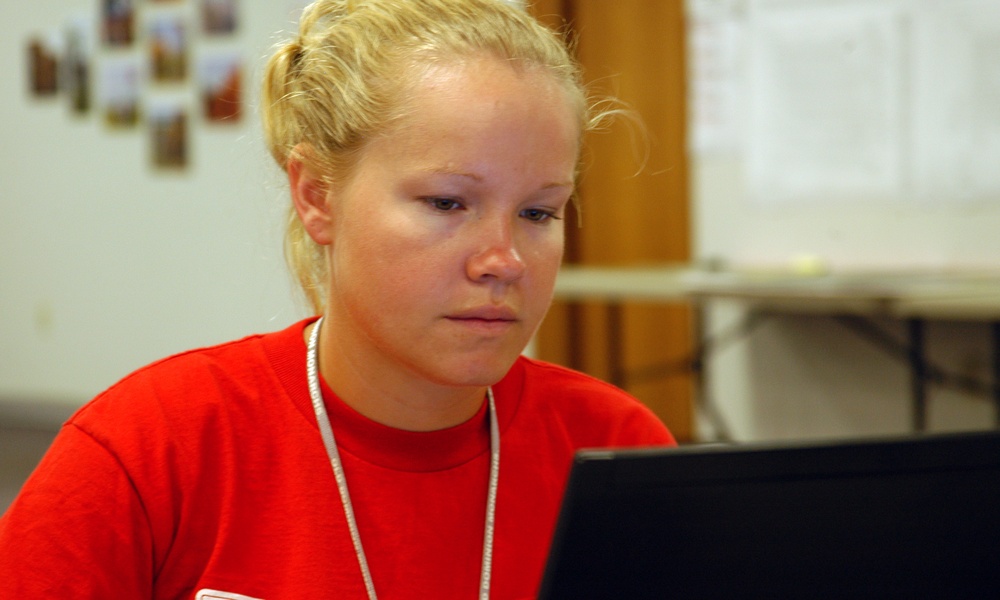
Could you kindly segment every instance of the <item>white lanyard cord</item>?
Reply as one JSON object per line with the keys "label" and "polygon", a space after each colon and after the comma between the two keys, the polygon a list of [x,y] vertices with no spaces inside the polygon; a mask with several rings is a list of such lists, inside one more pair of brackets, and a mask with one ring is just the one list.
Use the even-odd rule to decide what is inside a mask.
{"label": "white lanyard cord", "polygon": [[[319,318],[315,324],[310,336],[307,351],[307,375],[310,396],[323,442],[331,463],[345,515],[369,600],[378,600],[361,540],[342,464],[330,421],[325,408],[320,387],[318,371],[318,336],[323,319]],[[500,453],[500,436],[492,388],[487,387],[487,395],[489,404],[491,457],[486,511],[482,568],[480,582],[479,600],[488,600],[491,580],[493,545],[495,526],[495,510],[498,484]]]}

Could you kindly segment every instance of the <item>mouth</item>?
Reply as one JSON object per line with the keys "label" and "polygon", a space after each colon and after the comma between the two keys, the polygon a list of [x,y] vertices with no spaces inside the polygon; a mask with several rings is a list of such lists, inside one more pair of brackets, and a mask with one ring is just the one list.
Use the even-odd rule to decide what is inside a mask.
{"label": "mouth", "polygon": [[505,306],[483,306],[460,311],[447,315],[446,318],[458,320],[508,321],[518,321],[515,310]]}
{"label": "mouth", "polygon": [[505,307],[481,307],[463,311],[444,316],[447,321],[485,332],[496,332],[505,331],[519,321],[516,314],[512,309]]}

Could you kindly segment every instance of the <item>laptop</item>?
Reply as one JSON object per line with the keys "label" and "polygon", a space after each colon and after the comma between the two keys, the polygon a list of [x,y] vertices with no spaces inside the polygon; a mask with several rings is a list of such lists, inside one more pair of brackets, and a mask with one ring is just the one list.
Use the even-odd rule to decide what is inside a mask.
{"label": "laptop", "polygon": [[673,449],[581,451],[572,468],[540,590],[541,600],[604,598],[639,600],[647,598],[814,598],[1000,598],[1000,433],[985,432],[814,443],[684,447]]}

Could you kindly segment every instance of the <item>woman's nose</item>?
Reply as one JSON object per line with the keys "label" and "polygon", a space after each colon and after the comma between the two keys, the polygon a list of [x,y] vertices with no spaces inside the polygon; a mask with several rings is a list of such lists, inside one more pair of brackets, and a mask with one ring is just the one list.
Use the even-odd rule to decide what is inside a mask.
{"label": "woman's nose", "polygon": [[483,227],[477,232],[476,249],[469,258],[467,262],[467,271],[469,278],[475,281],[494,280],[505,283],[513,282],[521,277],[525,270],[525,264],[521,252],[517,246],[511,224],[507,223],[493,223],[487,227]]}

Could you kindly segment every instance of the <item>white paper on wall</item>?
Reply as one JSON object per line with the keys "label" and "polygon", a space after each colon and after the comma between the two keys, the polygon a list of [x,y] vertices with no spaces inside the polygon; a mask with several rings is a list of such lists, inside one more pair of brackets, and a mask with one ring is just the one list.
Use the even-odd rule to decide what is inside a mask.
{"label": "white paper on wall", "polygon": [[689,125],[688,148],[694,154],[740,153],[743,140],[743,92],[745,88],[745,3],[741,0],[689,0],[686,4],[688,64],[688,105]]}
{"label": "white paper on wall", "polygon": [[913,43],[913,176],[917,199],[934,204],[977,201],[1000,196],[1000,4],[994,0],[958,1],[921,3],[914,12]]}
{"label": "white paper on wall", "polygon": [[759,8],[749,19],[750,42],[749,135],[746,161],[750,197],[758,203],[812,203],[817,201],[884,200],[897,198],[903,182],[904,156],[903,20],[894,5],[810,3],[777,8]]}

